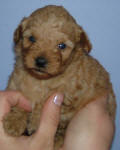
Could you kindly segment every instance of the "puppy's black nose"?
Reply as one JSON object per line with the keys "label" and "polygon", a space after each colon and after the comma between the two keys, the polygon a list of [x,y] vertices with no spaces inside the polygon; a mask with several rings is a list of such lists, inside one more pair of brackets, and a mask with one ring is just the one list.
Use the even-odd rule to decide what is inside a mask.
{"label": "puppy's black nose", "polygon": [[45,67],[47,63],[47,61],[44,57],[40,56],[42,57],[37,57],[35,60],[35,65],[40,68],[43,67]]}

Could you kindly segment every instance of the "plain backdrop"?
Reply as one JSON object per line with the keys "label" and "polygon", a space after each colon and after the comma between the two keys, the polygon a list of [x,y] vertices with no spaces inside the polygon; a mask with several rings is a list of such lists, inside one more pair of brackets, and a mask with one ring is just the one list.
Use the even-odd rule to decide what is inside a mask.
{"label": "plain backdrop", "polygon": [[[13,49],[13,33],[20,21],[24,16],[28,16],[31,12],[38,8],[42,7],[49,4],[62,5],[74,16],[79,24],[84,28],[88,35],[92,43],[93,47],[91,54],[101,62],[101,63],[107,70],[110,74],[111,80],[113,84],[114,89],[116,96],[117,104],[116,131],[115,136],[111,150],[120,150],[120,100],[119,102],[120,96],[120,0],[0,0],[0,90],[4,90],[7,84],[8,78],[13,69],[14,60]],[[99,126],[104,126],[104,123]]]}

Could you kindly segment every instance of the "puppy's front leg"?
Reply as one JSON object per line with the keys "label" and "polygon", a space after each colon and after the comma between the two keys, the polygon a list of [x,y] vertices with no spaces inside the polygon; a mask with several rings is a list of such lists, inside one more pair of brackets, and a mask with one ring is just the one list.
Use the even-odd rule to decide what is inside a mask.
{"label": "puppy's front leg", "polygon": [[28,133],[26,134],[31,135],[38,129],[40,121],[40,118],[42,106],[40,103],[37,103],[34,108],[32,112],[29,116],[29,120],[27,126]]}
{"label": "puppy's front leg", "polygon": [[27,122],[28,112],[25,112],[22,108],[14,107],[13,107],[9,113],[4,117],[3,124],[6,134],[7,133],[12,136],[21,136],[24,132],[26,128],[27,124]]}

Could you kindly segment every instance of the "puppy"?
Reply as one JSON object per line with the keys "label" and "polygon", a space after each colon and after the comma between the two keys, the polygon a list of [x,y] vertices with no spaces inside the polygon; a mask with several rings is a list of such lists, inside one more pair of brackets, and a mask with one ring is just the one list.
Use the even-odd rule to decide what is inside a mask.
{"label": "puppy", "polygon": [[14,34],[16,61],[13,72],[9,80],[7,90],[15,90],[20,91],[23,95],[29,99],[33,107],[32,113],[28,113],[21,109],[16,106],[12,108],[11,112],[6,115],[4,119],[4,128],[7,133],[13,136],[20,136],[26,133],[26,134],[30,135],[37,130],[39,123],[42,106],[44,105],[46,99],[52,94],[56,92],[62,92],[65,96],[64,101],[62,106],[60,122],[56,135],[55,140],[55,144],[56,150],[63,143],[63,139],[66,128],[69,122],[76,112],[95,99],[100,96],[107,92],[109,93],[107,104],[107,110],[110,115],[114,121],[116,107],[115,98],[111,83],[109,77],[109,75],[96,59],[89,55],[92,46],[84,30],[78,25],[74,19],[63,7],[50,5],[39,9],[32,13],[28,18],[24,18],[16,30]]}

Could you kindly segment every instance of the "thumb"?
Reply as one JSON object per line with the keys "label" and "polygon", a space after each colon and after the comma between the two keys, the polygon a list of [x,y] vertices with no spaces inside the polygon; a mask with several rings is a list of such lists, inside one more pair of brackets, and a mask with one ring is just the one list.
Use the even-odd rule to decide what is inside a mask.
{"label": "thumb", "polygon": [[43,108],[41,116],[40,125],[38,130],[36,134],[36,137],[41,140],[41,136],[44,140],[45,138],[49,139],[49,138],[53,140],[54,136],[56,132],[59,121],[60,115],[60,107],[63,101],[63,94],[59,93],[57,94],[55,94],[50,97],[45,104]]}

